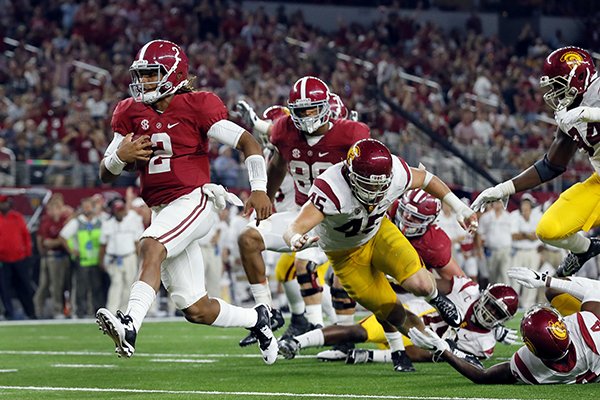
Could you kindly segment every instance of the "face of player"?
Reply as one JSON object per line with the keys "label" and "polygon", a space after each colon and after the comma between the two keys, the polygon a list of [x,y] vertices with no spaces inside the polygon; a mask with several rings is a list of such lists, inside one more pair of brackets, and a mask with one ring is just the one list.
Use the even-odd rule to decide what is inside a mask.
{"label": "face of player", "polygon": [[159,80],[159,75],[157,71],[158,70],[141,70],[139,71],[140,79],[140,83],[143,83],[145,88],[149,91],[156,89],[158,80]]}

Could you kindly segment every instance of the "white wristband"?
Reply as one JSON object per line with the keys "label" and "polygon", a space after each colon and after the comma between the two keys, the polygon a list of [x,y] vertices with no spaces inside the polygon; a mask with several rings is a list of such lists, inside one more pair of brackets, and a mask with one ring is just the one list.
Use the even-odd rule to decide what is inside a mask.
{"label": "white wristband", "polygon": [[126,163],[119,158],[116,151],[104,158],[104,164],[106,169],[112,174],[116,176],[120,175],[126,165]]}
{"label": "white wristband", "polygon": [[260,155],[255,154],[246,158],[245,162],[248,172],[251,190],[254,191],[262,191],[266,192],[267,177],[266,170],[266,166],[265,159]]}
{"label": "white wristband", "polygon": [[460,211],[466,208],[470,210],[468,206],[457,197],[454,193],[450,192],[443,197],[442,201],[447,204],[452,208],[454,212],[460,215],[462,215]]}
{"label": "white wristband", "polygon": [[262,135],[267,135],[268,133],[269,128],[271,127],[272,123],[258,118],[254,121],[254,125],[253,129]]}
{"label": "white wristband", "polygon": [[496,187],[501,190],[501,191],[504,195],[505,196],[509,196],[515,193],[516,191],[514,184],[512,180],[509,180],[504,182],[497,185]]}

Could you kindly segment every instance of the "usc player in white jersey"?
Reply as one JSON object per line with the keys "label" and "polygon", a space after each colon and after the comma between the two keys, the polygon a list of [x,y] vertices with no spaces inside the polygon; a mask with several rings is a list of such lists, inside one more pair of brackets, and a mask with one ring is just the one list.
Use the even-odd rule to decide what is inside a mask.
{"label": "usc player in white jersey", "polygon": [[525,287],[534,288],[548,287],[565,292],[581,300],[581,311],[563,318],[557,310],[549,306],[535,305],[526,312],[520,324],[521,335],[525,344],[508,361],[497,364],[487,369],[477,368],[452,354],[443,340],[431,330],[419,331],[411,328],[409,335],[414,344],[434,352],[460,373],[475,383],[484,384],[499,384],[522,383],[533,385],[546,384],[580,384],[600,382],[600,282],[581,277],[561,278],[553,278],[526,268],[512,268],[508,271],[509,276]]}
{"label": "usc player in white jersey", "polygon": [[559,198],[543,215],[536,229],[536,234],[543,243],[571,251],[557,269],[558,276],[568,276],[577,272],[586,261],[600,253],[600,238],[586,238],[581,232],[600,226],[600,80],[591,56],[587,51],[577,47],[570,46],[555,50],[544,60],[543,75],[540,80],[540,86],[549,90],[544,96],[544,100],[555,112],[555,119],[559,128],[553,141],[543,158],[514,178],[484,190],[471,205],[475,211],[483,210],[487,204],[500,199],[506,204],[510,195],[533,188],[558,176],[565,172],[569,162],[578,149],[587,153],[595,172],[585,181],[574,185],[562,193]]}
{"label": "usc player in white jersey", "polygon": [[451,205],[464,228],[470,230],[476,229],[477,219],[475,213],[459,200],[441,180],[428,172],[410,167],[402,160],[392,155],[384,144],[372,139],[363,139],[355,143],[350,149],[346,160],[330,167],[316,179],[309,191],[309,200],[284,233],[284,239],[293,251],[300,250],[317,242],[329,258],[334,272],[351,298],[375,314],[379,322],[383,325],[386,338],[392,351],[405,359],[405,372],[414,370],[405,353],[400,330],[407,334],[409,325],[424,328],[419,318],[407,318],[407,314],[385,275],[391,276],[407,291],[425,298],[437,308],[450,325],[457,326],[461,321],[455,306],[437,290],[433,276],[425,268],[416,251],[393,223],[384,216],[392,202],[409,189],[421,188]]}

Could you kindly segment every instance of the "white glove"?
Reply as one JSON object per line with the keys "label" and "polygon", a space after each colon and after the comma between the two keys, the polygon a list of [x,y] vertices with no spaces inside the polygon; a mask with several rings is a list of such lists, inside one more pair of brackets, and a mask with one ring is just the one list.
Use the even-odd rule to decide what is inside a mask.
{"label": "white glove", "polygon": [[202,191],[208,198],[212,200],[214,205],[217,210],[222,210],[226,208],[228,202],[229,202],[237,206],[242,207],[243,203],[235,194],[227,192],[223,186],[210,183],[208,183],[202,186]]}
{"label": "white glove", "polygon": [[504,208],[506,208],[508,201],[509,196],[515,193],[515,188],[512,180],[508,180],[493,187],[485,189],[486,190],[482,191],[472,204],[471,207],[474,211],[484,211],[486,205],[495,201],[500,200],[502,201]]}
{"label": "white glove", "polygon": [[257,114],[254,110],[247,102],[243,100],[239,100],[236,104],[236,109],[240,114],[243,120],[249,127],[253,128],[258,118]]}
{"label": "white glove", "polygon": [[319,236],[310,236],[307,234],[302,235],[296,232],[290,239],[290,249],[296,252],[312,246],[312,244],[319,240]]}
{"label": "white glove", "polygon": [[419,331],[415,326],[409,330],[409,337],[415,345],[424,349],[429,350],[433,352],[435,357],[439,357],[445,350],[450,350],[450,346],[446,341],[442,339],[434,332],[429,328],[425,328],[424,332]]}
{"label": "white glove", "polygon": [[530,269],[521,267],[512,267],[514,268],[509,268],[507,272],[509,277],[516,280],[520,284],[525,287],[534,289],[537,288],[545,287],[548,276],[547,272],[539,273]]}
{"label": "white glove", "polygon": [[465,206],[456,211],[456,218],[460,225],[464,229],[470,234],[474,234],[478,228],[478,224],[477,217],[472,209],[465,205]]}
{"label": "white glove", "polygon": [[508,328],[502,325],[497,325],[494,329],[494,334],[496,341],[507,345],[511,345],[517,342],[518,338],[517,331],[513,329]]}

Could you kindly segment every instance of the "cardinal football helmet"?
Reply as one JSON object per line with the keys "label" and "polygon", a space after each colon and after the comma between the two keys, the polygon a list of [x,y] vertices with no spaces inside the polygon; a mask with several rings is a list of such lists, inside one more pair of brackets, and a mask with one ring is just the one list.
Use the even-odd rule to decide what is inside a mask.
{"label": "cardinal football helmet", "polygon": [[[330,94],[328,86],[318,78],[310,76],[305,76],[294,83],[290,92],[288,102],[288,107],[290,111],[292,120],[297,129],[310,134],[314,133],[317,129],[329,122],[330,116],[330,106],[329,102]],[[305,114],[307,110],[316,108],[316,114],[310,115]]]}
{"label": "cardinal football helmet", "polygon": [[273,122],[278,119],[282,117],[289,116],[290,112],[288,108],[284,106],[277,105],[273,105],[265,110],[263,113],[263,118],[264,120],[268,120]]}
{"label": "cardinal football helmet", "polygon": [[564,357],[567,353],[571,344],[570,336],[563,318],[558,311],[549,306],[535,305],[526,311],[521,322],[520,329],[523,341],[529,350],[540,359],[547,360],[558,360]]}
{"label": "cardinal football helmet", "polygon": [[438,216],[441,209],[441,201],[428,193],[420,189],[414,189],[406,192],[400,200],[398,206],[395,217],[396,224],[406,237],[415,237],[422,236],[426,231],[430,224],[432,224]]}
{"label": "cardinal football helmet", "polygon": [[518,295],[512,287],[505,284],[497,284],[489,285],[483,292],[481,296],[475,304],[473,309],[476,320],[479,324],[488,329],[493,329],[496,325],[501,324],[513,317],[518,309]]}
{"label": "cardinal football helmet", "polygon": [[558,110],[567,107],[573,103],[577,97],[583,94],[597,75],[593,60],[590,54],[585,50],[578,47],[570,46],[558,49],[552,52],[545,60],[543,67],[543,75],[540,79],[540,87],[549,87],[549,90],[545,93],[543,97],[546,103],[554,110]]}
{"label": "cardinal football helmet", "polygon": [[331,112],[331,116],[335,119],[348,119],[350,114],[348,108],[344,104],[341,99],[338,95],[334,93],[330,93],[329,103]]}
{"label": "cardinal football helmet", "polygon": [[353,193],[359,201],[366,205],[375,205],[381,201],[389,189],[391,184],[393,163],[392,156],[387,147],[383,143],[371,138],[358,141],[349,149],[345,163],[345,167],[350,186]]}
{"label": "cardinal football helmet", "polygon": [[[153,40],[144,45],[138,53],[129,70],[132,78],[132,82],[129,86],[131,94],[135,101],[150,104],[154,103],[162,98],[173,94],[188,83],[188,59],[181,47],[174,43],[166,40]],[[156,80],[152,81],[143,81],[142,76],[156,76]]]}

